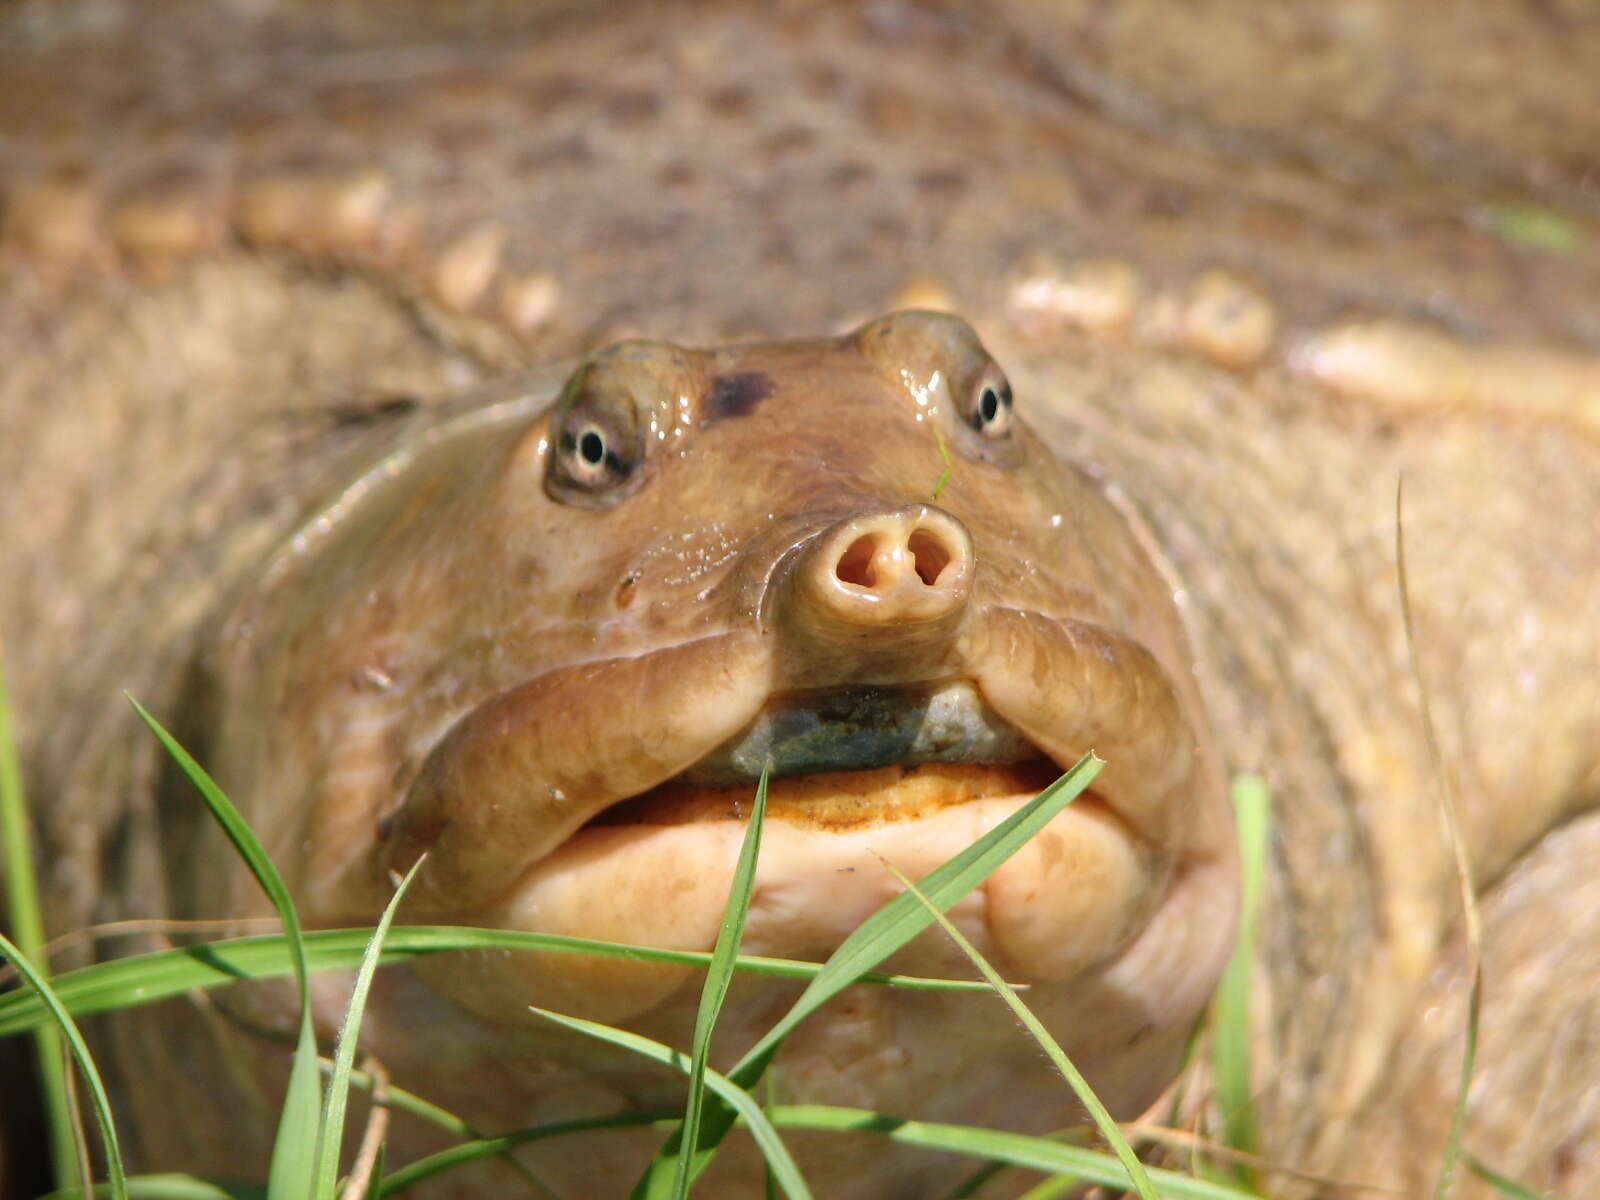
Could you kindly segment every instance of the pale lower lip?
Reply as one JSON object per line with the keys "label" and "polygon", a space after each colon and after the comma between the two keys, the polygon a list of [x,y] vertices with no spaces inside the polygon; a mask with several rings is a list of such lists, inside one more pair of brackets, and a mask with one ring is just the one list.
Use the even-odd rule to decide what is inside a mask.
{"label": "pale lower lip", "polygon": [[[746,821],[719,819],[664,826],[622,825],[587,827],[529,870],[508,898],[475,918],[489,925],[668,948],[708,950],[716,939]],[[1086,797],[1056,817],[951,911],[951,917],[996,965],[1016,980],[1068,979],[1118,953],[1138,931],[1165,871],[1096,797]],[[768,819],[743,944],[743,952],[822,961],[865,918],[902,890],[885,860],[914,881],[930,873],[1033,797],[1031,793],[971,800],[900,822],[831,830]],[[697,975],[693,968],[536,952],[484,967],[472,1003],[503,1017],[532,1003],[607,1021],[626,1020],[665,1001]],[[899,955],[890,968],[913,973],[971,977],[972,967],[941,933],[931,930]]]}

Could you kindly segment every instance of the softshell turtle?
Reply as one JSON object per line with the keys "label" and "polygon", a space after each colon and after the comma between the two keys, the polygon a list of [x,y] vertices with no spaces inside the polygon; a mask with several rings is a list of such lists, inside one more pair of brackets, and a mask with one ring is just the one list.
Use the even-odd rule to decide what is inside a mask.
{"label": "softshell turtle", "polygon": [[[24,5],[0,12],[0,171],[5,183],[0,614],[56,931],[122,916],[255,916],[261,904],[117,694],[127,686],[178,729],[249,811],[314,921],[369,920],[423,847],[414,914],[704,947],[713,937],[753,762],[782,763],[748,947],[818,958],[895,886],[870,850],[919,875],[1092,745],[1109,761],[1096,789],[957,912],[1125,1117],[1166,1087],[1229,941],[1234,900],[1226,779],[1260,770],[1277,800],[1256,1006],[1264,1146],[1293,1166],[1417,1190],[1436,1170],[1460,1061],[1466,965],[1452,860],[1394,572],[1399,481],[1420,674],[1483,908],[1488,990],[1467,1142],[1497,1167],[1568,1195],[1596,1187],[1594,807],[1600,791],[1600,472],[1593,19],[1579,6],[1283,4],[1263,34],[1247,6],[1203,5],[1207,43],[1165,6],[895,4],[527,8]],[[383,974],[367,1036],[396,1079],[497,1127],[652,1102],[680,1085],[529,1020],[530,1000],[684,1042],[695,976],[606,960],[475,956]],[[778,1068],[786,1095],[1036,1131],[1075,1121],[1075,1110],[992,1000],[857,990],[796,1034]],[[245,1174],[263,1162],[291,1019],[285,991],[265,986],[123,1014],[100,1034],[138,1165]],[[819,1195],[924,1195],[951,1180],[946,1162],[797,1138]],[[613,1136],[526,1151],[571,1195],[623,1189],[654,1138]],[[734,1055],[793,990],[742,981],[716,1054]],[[934,974],[966,969],[944,942],[924,938],[897,965]],[[318,986],[325,1024],[342,1002],[332,979]],[[753,1161],[726,1155],[725,1191]],[[396,1154],[424,1136],[396,1122]]]}

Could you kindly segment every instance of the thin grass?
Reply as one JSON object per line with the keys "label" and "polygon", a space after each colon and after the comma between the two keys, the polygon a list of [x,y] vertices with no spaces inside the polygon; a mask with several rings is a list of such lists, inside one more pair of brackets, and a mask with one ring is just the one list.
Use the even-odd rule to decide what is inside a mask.
{"label": "thin grass", "polygon": [[[35,967],[29,958],[4,934],[0,934],[0,952],[12,960],[26,981],[36,992],[49,1010],[62,1036],[88,1085],[91,1100],[100,1128],[108,1178],[108,1194],[115,1200],[126,1200],[128,1193],[121,1153],[108,1097],[102,1079],[77,1026],[55,995],[44,972]],[[90,1188],[90,1180],[84,1180],[85,1191]]]}
{"label": "thin grass", "polygon": [[[703,1105],[707,1062],[712,1033],[719,1017],[732,980],[734,964],[748,912],[765,818],[770,764],[762,769],[721,923],[704,983],[692,1041],[689,1080],[682,1137],[686,1145],[697,1145]],[[689,1156],[680,1156],[672,1190],[675,1200],[686,1200],[689,1192]]]}
{"label": "thin grass", "polygon": [[521,1146],[571,1135],[607,1130],[658,1126],[664,1130],[677,1127],[683,1117],[680,1110],[641,1110],[604,1116],[544,1124],[493,1137],[477,1138],[413,1161],[385,1176],[377,1188],[377,1195],[384,1197],[397,1194],[428,1179],[488,1157],[504,1154]]}
{"label": "thin grass", "polygon": [[[353,1069],[350,1074],[351,1085],[372,1092],[372,1104],[388,1110],[401,1111],[453,1134],[465,1142],[479,1140],[483,1135],[462,1118],[371,1071]],[[550,1196],[550,1190],[522,1163],[508,1152],[502,1155],[507,1166],[522,1176],[533,1190]],[[372,1187],[376,1189],[383,1174],[381,1165],[375,1174]],[[323,1059],[321,1064],[325,1072],[332,1072],[332,1063]]]}
{"label": "thin grass", "polygon": [[[279,1184],[277,1148],[270,1189],[169,1175],[128,1178],[120,1192],[103,1185],[94,1194],[178,1200],[330,1199],[344,1102],[323,1104],[317,1088],[314,1043],[308,1048],[307,982],[311,969],[360,968],[331,1075],[342,1088],[373,1085],[372,1076],[351,1067],[364,998],[377,965],[460,948],[537,948],[708,966],[692,1052],[687,1055],[621,1030],[534,1010],[577,1031],[632,1049],[691,1075],[698,1069],[711,1094],[697,1138],[690,1113],[639,1113],[556,1123],[495,1138],[477,1138],[466,1122],[403,1089],[390,1087],[378,1104],[414,1113],[470,1141],[385,1174],[378,1140],[370,1182],[352,1180],[351,1195],[390,1196],[443,1171],[532,1142],[609,1128],[655,1126],[675,1131],[634,1193],[654,1196],[663,1185],[682,1196],[731,1127],[750,1129],[769,1164],[769,1183],[790,1196],[806,1197],[805,1185],[777,1130],[797,1129],[883,1136],[903,1144],[982,1158],[989,1164],[954,1193],[971,1196],[1001,1166],[1048,1172],[1052,1175],[1028,1194],[1038,1200],[1088,1182],[1121,1189],[1140,1171],[1150,1192],[1183,1200],[1248,1200],[1249,1191],[1137,1163],[1046,1138],[903,1119],[861,1110],[815,1106],[757,1105],[749,1092],[789,1031],[853,981],[927,989],[996,990],[1072,1083],[1076,1071],[1021,1001],[941,912],[973,887],[1089,784],[1101,764],[1091,756],[981,840],[913,885],[872,916],[822,965],[736,955],[759,848],[765,777],[741,853],[717,945],[710,954],[666,951],[539,935],[440,927],[390,928],[399,892],[376,929],[302,934],[281,878],[221,791],[142,708],[139,712],[193,780],[279,910],[287,933],[140,956],[67,973],[55,981],[56,1006],[29,992],[0,998],[0,1035],[67,1020],[70,1011],[107,1011],[201,986],[294,972],[302,990],[302,1038],[295,1070],[309,1062],[315,1134],[316,1191],[297,1189],[301,1166],[292,1160]],[[734,969],[810,980],[800,999],[726,1077],[705,1067],[709,1042]],[[936,921],[972,956],[987,982],[930,980],[882,974],[871,969]],[[1246,891],[1239,950],[1229,968],[1247,984],[1266,830],[1266,796],[1258,781],[1236,780]],[[1230,1092],[1218,1051],[1218,1087],[1228,1113],[1251,1103],[1247,1056]],[[1248,1011],[1220,998],[1213,1018],[1247,1046]],[[1512,1200],[1538,1196],[1467,1155],[1466,1165]],[[1114,1146],[1127,1141],[1106,1114],[1102,1134]],[[86,1076],[94,1093],[98,1078],[82,1047]],[[1084,1083],[1080,1097],[1091,1111],[1098,1105]],[[1227,1134],[1243,1158],[1236,1125]],[[101,1089],[96,1110],[110,1120]],[[694,1155],[679,1154],[674,1145],[697,1146]],[[287,1102],[278,1145],[290,1124]]]}
{"label": "thin grass", "polygon": [[[161,1173],[127,1178],[128,1200],[267,1200],[266,1190],[260,1185],[236,1182],[222,1183],[177,1173]],[[76,1189],[64,1189],[47,1194],[40,1200],[81,1200],[85,1193]],[[110,1196],[105,1184],[100,1184],[90,1194],[96,1197]]]}
{"label": "thin grass", "polygon": [[1259,1121],[1256,1108],[1251,1051],[1250,999],[1256,955],[1256,937],[1270,824],[1270,796],[1263,778],[1245,773],[1234,780],[1232,794],[1240,856],[1241,884],[1240,914],[1235,948],[1221,976],[1211,1007],[1211,1047],[1216,1103],[1222,1115],[1224,1143],[1246,1157],[1233,1160],[1231,1175],[1238,1184],[1256,1192],[1261,1184],[1252,1162],[1260,1149]]}
{"label": "thin grass", "polygon": [[[763,1112],[771,1110],[778,1105],[776,1080],[774,1074],[769,1072],[763,1077]],[[777,1186],[772,1171],[764,1168],[763,1189],[765,1200],[776,1200]]]}
{"label": "thin grass", "polygon": [[1554,1200],[1553,1193],[1536,1191],[1496,1171],[1477,1157],[1468,1152],[1463,1152],[1463,1159],[1468,1169],[1495,1189],[1508,1200]]}
{"label": "thin grass", "polygon": [[983,1188],[996,1177],[1008,1169],[1007,1164],[1000,1162],[986,1162],[958,1183],[954,1189],[947,1194],[947,1200],[967,1200],[980,1194]]}
{"label": "thin grass", "polygon": [[[911,1120],[863,1109],[810,1105],[776,1105],[761,1110],[773,1128],[885,1137],[899,1143],[1056,1175],[1071,1174],[1086,1182],[1113,1188],[1126,1187],[1127,1170],[1114,1156],[1046,1138],[985,1129]],[[659,1127],[678,1120],[678,1113],[662,1111],[629,1113],[546,1125],[456,1146],[408,1165],[384,1178],[380,1195],[389,1196],[444,1172],[521,1145],[609,1128]],[[1250,1194],[1226,1184],[1191,1177],[1161,1168],[1144,1168],[1160,1196],[1178,1200],[1255,1200]],[[688,1057],[661,1047],[682,1065]]]}
{"label": "thin grass", "polygon": [[1018,1200],[1055,1200],[1082,1186],[1082,1179],[1073,1175],[1056,1175],[1042,1181],[1020,1196]]}
{"label": "thin grass", "polygon": [[1447,840],[1452,852],[1463,912],[1470,983],[1467,1023],[1457,1090],[1448,1135],[1433,1193],[1435,1200],[1447,1200],[1461,1152],[1469,1092],[1478,1050],[1482,987],[1482,934],[1470,859],[1460,821],[1455,781],[1445,762],[1431,706],[1430,692],[1421,670],[1408,581],[1403,524],[1403,480],[1396,485],[1395,526],[1397,578],[1407,654],[1418,695],[1426,738],[1439,786],[1439,802]]}
{"label": "thin grass", "polygon": [[[793,1005],[729,1071],[729,1080],[743,1090],[754,1086],[786,1037],[796,1026],[856,980],[907,944],[932,922],[926,910],[916,898],[904,892],[873,913],[842,942]],[[968,893],[1077,797],[1092,781],[1105,764],[1091,751],[1057,781],[922,880],[924,893],[943,910]],[[680,1135],[672,1137],[631,1192],[635,1200],[665,1198],[677,1173],[675,1157],[684,1151]],[[705,1115],[700,1144],[692,1147],[691,1180],[703,1172],[734,1121],[731,1107],[720,1105]]]}
{"label": "thin grass", "polygon": [[[353,1068],[349,1074],[350,1085],[370,1093],[374,1104],[405,1113],[461,1138],[475,1140],[482,1135],[461,1117],[378,1075],[375,1071]],[[330,1074],[334,1066],[330,1060],[323,1059],[318,1062],[325,1073]]]}
{"label": "thin grass", "polygon": [[936,422],[930,422],[930,427],[936,442],[943,465],[931,493],[931,499],[936,502],[952,477],[955,465],[948,443]]}
{"label": "thin grass", "polygon": [[308,969],[300,921],[288,889],[268,854],[235,807],[211,777],[130,694],[129,702],[199,791],[206,804],[275,907],[285,929],[299,995],[300,1013],[298,1041],[271,1161],[267,1192],[276,1200],[297,1200],[315,1195],[316,1150],[322,1098],[318,1078],[317,1052],[311,1012]]}
{"label": "thin grass", "polygon": [[[1125,1166],[1113,1155],[1038,1137],[1003,1131],[905,1119],[866,1110],[840,1107],[796,1105],[778,1107],[769,1113],[775,1128],[883,1135],[896,1143],[1002,1162],[1051,1174],[1073,1174],[1085,1182],[1125,1190],[1129,1179]],[[1254,1200],[1249,1194],[1233,1187],[1154,1167],[1144,1168],[1159,1195],[1174,1200]]]}
{"label": "thin grass", "polygon": [[[63,1003],[76,1016],[127,1009],[193,991],[293,973],[293,948],[286,935],[258,935],[130,956],[65,972],[52,980]],[[403,963],[422,957],[459,950],[540,950],[700,967],[710,965],[710,952],[670,950],[549,934],[455,926],[402,926],[391,929],[380,956],[380,965]],[[300,939],[311,972],[357,968],[370,938],[371,928],[310,931]],[[0,1037],[48,1026],[50,1018],[32,993],[16,992],[0,995]],[[916,991],[988,991],[982,982],[869,972],[856,982]],[[760,956],[738,956],[734,967],[741,972],[776,978],[813,979],[822,969],[821,964]]]}
{"label": "thin grass", "polygon": [[891,863],[879,856],[885,867],[926,910],[977,969],[1045,1053],[1077,1097],[1127,1172],[1127,1179],[1142,1200],[1158,1200],[1148,1175],[1115,1121],[1081,1073],[1040,1021],[1025,1005],[977,948],[917,886]]}
{"label": "thin grass", "polygon": [[385,936],[402,899],[426,859],[425,854],[416,861],[396,888],[373,933],[357,974],[338,1039],[333,1065],[323,1104],[315,1154],[314,1195],[332,1198],[335,1190],[350,1080],[364,1009]]}
{"label": "thin grass", "polygon": [[[1323,1191],[1331,1191],[1341,1195],[1354,1192],[1367,1192],[1382,1195],[1403,1195],[1405,1190],[1396,1186],[1375,1184],[1317,1172],[1298,1169],[1274,1162],[1259,1155],[1252,1155],[1188,1131],[1137,1122],[1123,1124],[1122,1128],[1128,1134],[1173,1148],[1187,1149],[1222,1161],[1248,1163],[1257,1173],[1269,1173],[1316,1184]],[[1253,1189],[1251,1195],[1265,1194],[1258,1189]]]}
{"label": "thin grass", "polygon": [[[47,976],[49,959],[45,948],[43,922],[22,778],[13,735],[8,686],[3,664],[0,660],[0,841],[3,845],[6,905],[16,946]],[[69,1179],[80,1169],[79,1147],[83,1144],[82,1130],[73,1118],[64,1063],[64,1047],[58,1027],[46,1021],[35,1033],[35,1055],[43,1097],[45,1120],[52,1166],[57,1180]],[[86,1188],[91,1180],[84,1174],[82,1182]]]}
{"label": "thin grass", "polygon": [[[779,1186],[791,1200],[809,1200],[811,1194],[792,1156],[767,1117],[758,1101],[743,1087],[708,1067],[703,1071],[707,1087],[741,1119],[762,1153]],[[670,1066],[687,1074],[690,1066],[687,1056],[669,1046],[627,1031],[530,1006],[530,1011],[573,1030],[635,1053],[660,1064]]]}

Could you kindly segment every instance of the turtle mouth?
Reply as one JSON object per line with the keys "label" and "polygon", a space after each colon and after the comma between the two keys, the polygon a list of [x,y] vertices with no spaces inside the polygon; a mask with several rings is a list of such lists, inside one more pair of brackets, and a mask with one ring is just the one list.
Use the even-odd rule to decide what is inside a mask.
{"label": "turtle mouth", "polygon": [[748,817],[753,793],[764,769],[768,771],[767,816],[806,826],[835,830],[921,817],[949,805],[996,796],[1038,792],[1064,769],[986,704],[972,680],[954,680],[920,685],[862,686],[807,690],[773,697],[746,728],[681,772],[635,796],[605,808],[582,827],[653,826]]}
{"label": "turtle mouth", "polygon": [[[1179,697],[1162,667],[1142,645],[1096,625],[992,607],[946,656],[960,672],[932,677],[847,679],[774,691],[774,648],[758,634],[732,632],[631,657],[576,664],[536,678],[477,705],[432,748],[393,819],[378,830],[387,866],[399,870],[426,849],[433,855],[410,900],[422,911],[474,914],[519,890],[523,881],[619,826],[688,826],[745,815],[762,770],[771,768],[770,815],[835,830],[856,826],[906,826],[908,817],[934,818],[991,798],[1022,803],[1092,749],[1107,761],[1088,800],[1123,828],[1134,852],[1168,861],[1192,825],[1195,743]],[[632,714],[618,712],[618,696],[632,699]]]}
{"label": "turtle mouth", "polygon": [[[1187,867],[1197,811],[1213,799],[1196,763],[1195,742],[1167,675],[1145,649],[1100,628],[1013,610],[993,610],[963,659],[972,669],[937,679],[851,682],[773,692],[771,660],[732,644],[599,664],[529,689],[531,720],[523,720],[515,693],[475,713],[464,737],[440,755],[432,786],[470,799],[491,794],[479,779],[516,788],[524,760],[538,765],[544,756],[496,758],[523,733],[554,759],[576,744],[563,725],[567,699],[586,700],[625,673],[659,718],[642,737],[636,724],[619,726],[642,767],[598,744],[588,747],[611,772],[583,790],[592,797],[610,783],[615,800],[560,805],[546,784],[506,795],[527,798],[532,843],[475,839],[470,848],[500,854],[506,883],[463,872],[459,886],[489,892],[484,902],[453,908],[476,924],[618,944],[702,950],[716,942],[762,770],[769,771],[767,813],[742,944],[747,952],[821,962],[900,888],[887,863],[910,879],[924,878],[1007,819],[1092,748],[1107,761],[1095,783],[991,872],[965,900],[962,919],[984,953],[1018,978],[1059,984],[1110,966],[1153,929],[1190,920],[1179,898],[1215,874]],[[519,1020],[530,1003],[613,1023],[657,1011],[664,1022],[695,973],[690,966],[551,952],[454,961],[436,980],[453,998],[494,1021]],[[925,939],[901,952],[896,969],[925,975],[963,970],[940,939]],[[696,681],[684,679],[702,657],[711,664]],[[586,721],[577,728],[603,735],[612,727]]]}

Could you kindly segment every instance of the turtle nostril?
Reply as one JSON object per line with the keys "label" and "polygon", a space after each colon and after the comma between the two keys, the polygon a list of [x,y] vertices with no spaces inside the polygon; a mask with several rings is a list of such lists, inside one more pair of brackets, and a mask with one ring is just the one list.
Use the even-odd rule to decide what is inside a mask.
{"label": "turtle nostril", "polygon": [[835,574],[840,581],[869,589],[874,588],[878,580],[874,562],[877,546],[876,535],[866,534],[855,539],[838,559],[835,568]]}
{"label": "turtle nostril", "polygon": [[933,586],[952,559],[952,554],[942,538],[935,532],[926,528],[917,528],[908,538],[907,547],[913,559],[916,573],[925,585]]}

